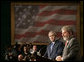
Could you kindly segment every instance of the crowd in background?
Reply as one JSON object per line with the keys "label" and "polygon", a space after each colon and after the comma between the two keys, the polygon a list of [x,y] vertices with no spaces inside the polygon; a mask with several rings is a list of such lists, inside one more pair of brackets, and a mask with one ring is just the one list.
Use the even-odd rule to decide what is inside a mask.
{"label": "crowd in background", "polygon": [[37,45],[33,45],[30,43],[31,44],[26,44],[20,45],[22,44],[16,44],[12,46],[10,46],[6,48],[4,53],[3,56],[4,60],[7,61],[36,61],[37,56],[41,56],[41,54],[42,53],[38,52],[37,47]]}

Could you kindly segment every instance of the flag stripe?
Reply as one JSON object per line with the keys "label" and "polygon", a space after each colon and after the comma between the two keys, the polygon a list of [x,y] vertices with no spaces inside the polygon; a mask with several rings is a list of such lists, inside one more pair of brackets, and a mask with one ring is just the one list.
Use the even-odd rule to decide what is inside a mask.
{"label": "flag stripe", "polygon": [[51,11],[63,9],[68,10],[76,10],[77,8],[77,6],[42,6],[44,7],[40,6],[43,8],[40,8],[39,13],[40,13],[46,10],[47,11]]}
{"label": "flag stripe", "polygon": [[41,9],[47,6],[48,5],[40,5],[39,9],[40,8]]}
{"label": "flag stripe", "polygon": [[[67,22],[61,21],[49,20],[50,21],[42,22],[36,22],[35,26],[38,27],[44,26],[46,24],[59,25],[75,25],[77,23],[74,21],[65,21]],[[61,22],[61,23],[60,24],[60,22]]]}
{"label": "flag stripe", "polygon": [[63,20],[65,21],[65,22],[69,20],[77,21],[76,20],[76,16],[74,15],[64,15],[54,14],[50,16],[38,16],[36,17],[36,21],[43,22],[53,19],[56,20],[60,20],[58,21]]}
{"label": "flag stripe", "polygon": [[56,13],[56,14],[67,15],[72,15],[76,14],[76,10],[67,10],[59,9],[61,10],[49,11],[44,11],[37,15],[40,16],[48,16],[52,15]]}

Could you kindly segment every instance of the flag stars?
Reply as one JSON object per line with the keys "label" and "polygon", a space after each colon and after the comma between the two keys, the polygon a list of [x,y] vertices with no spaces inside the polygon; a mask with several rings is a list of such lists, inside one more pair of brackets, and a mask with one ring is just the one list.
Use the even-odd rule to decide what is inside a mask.
{"label": "flag stars", "polygon": [[27,15],[30,15],[32,13],[27,12]]}
{"label": "flag stars", "polygon": [[18,15],[15,15],[15,18],[18,18]]}
{"label": "flag stars", "polygon": [[20,16],[18,19],[19,20],[21,20]]}
{"label": "flag stars", "polygon": [[19,12],[20,15],[22,15],[22,12]]}
{"label": "flag stars", "polygon": [[[15,21],[16,25],[15,23],[16,27],[17,28],[28,28],[28,27],[33,25],[34,23],[35,18],[36,20],[35,16],[36,18],[35,14],[36,16],[38,9],[37,11],[37,6],[23,6],[19,7],[15,7],[15,8],[19,8],[15,10],[15,14],[16,12],[15,17],[16,23]],[[16,11],[17,10],[19,11]],[[17,16],[17,17],[16,18],[16,16]]]}
{"label": "flag stars", "polygon": [[30,25],[33,25],[35,23],[30,23]]}
{"label": "flag stars", "polygon": [[17,29],[19,26],[19,24],[17,24],[16,27]]}
{"label": "flag stars", "polygon": [[23,18],[25,19],[26,17],[25,13],[22,17]]}
{"label": "flag stars", "polygon": [[26,23],[23,23],[24,26]]}
{"label": "flag stars", "polygon": [[19,9],[17,6],[15,9],[16,13]]}
{"label": "flag stars", "polygon": [[32,18],[33,19],[36,17],[33,15]]}
{"label": "flag stars", "polygon": [[26,21],[29,23],[30,21],[31,20]]}

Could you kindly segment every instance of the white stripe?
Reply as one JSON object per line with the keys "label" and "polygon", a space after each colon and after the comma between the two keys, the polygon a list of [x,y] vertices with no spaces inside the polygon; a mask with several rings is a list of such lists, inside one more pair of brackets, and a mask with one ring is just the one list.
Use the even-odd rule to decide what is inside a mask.
{"label": "white stripe", "polygon": [[37,35],[33,38],[30,38],[29,41],[36,41],[47,42],[49,41],[49,38],[47,36]]}
{"label": "white stripe", "polygon": [[77,8],[77,6],[45,6],[44,8],[40,9],[39,13],[43,12],[44,11],[52,11],[61,9],[70,10],[76,10]]}
{"label": "white stripe", "polygon": [[44,22],[48,20],[54,19],[55,20],[59,20],[57,21],[61,20],[65,20],[66,21],[71,20],[75,21],[76,19],[76,15],[62,15],[58,14],[54,14],[50,16],[37,16],[35,21],[42,22]]}

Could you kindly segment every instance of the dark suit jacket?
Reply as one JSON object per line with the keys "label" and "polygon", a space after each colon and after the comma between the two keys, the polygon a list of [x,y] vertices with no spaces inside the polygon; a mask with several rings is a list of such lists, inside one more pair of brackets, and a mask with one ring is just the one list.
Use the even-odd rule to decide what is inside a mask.
{"label": "dark suit jacket", "polygon": [[67,44],[64,48],[63,53],[63,61],[78,61],[80,58],[80,54],[81,56],[80,52],[80,48],[79,44],[76,39],[76,38],[71,37],[68,43]]}
{"label": "dark suit jacket", "polygon": [[50,49],[51,45],[51,42],[47,47],[47,49],[44,55],[45,58],[46,56],[46,58],[54,60],[56,57],[56,56],[61,55],[62,55],[63,50],[64,46],[63,42],[62,42],[58,40],[56,40],[54,45],[52,49],[52,53]]}

